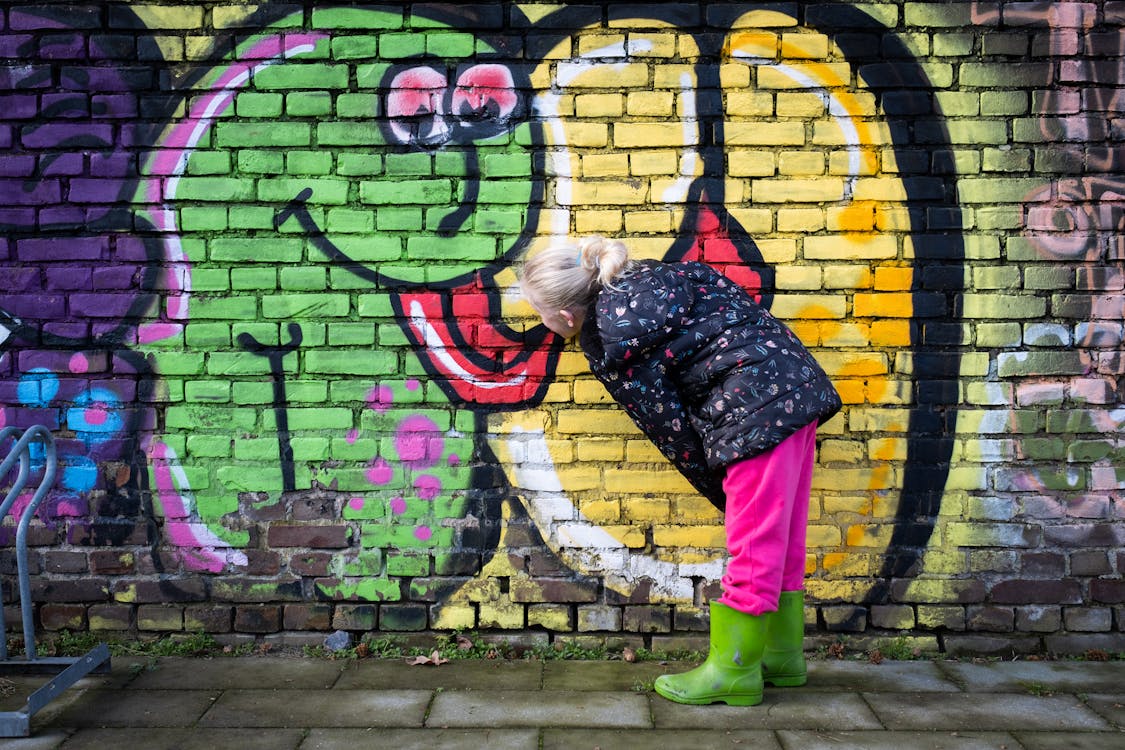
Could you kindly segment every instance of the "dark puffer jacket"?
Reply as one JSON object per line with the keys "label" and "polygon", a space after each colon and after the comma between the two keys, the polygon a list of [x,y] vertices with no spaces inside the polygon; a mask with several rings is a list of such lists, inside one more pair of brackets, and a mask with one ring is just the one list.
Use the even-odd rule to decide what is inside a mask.
{"label": "dark puffer jacket", "polygon": [[841,409],[841,401],[828,376],[792,332],[760,306],[738,285],[704,264],[640,261],[632,273],[600,291],[587,312],[579,340],[593,372],[644,433],[705,497],[721,509],[726,506],[721,484],[726,465],[765,452],[808,423],[825,421]]}

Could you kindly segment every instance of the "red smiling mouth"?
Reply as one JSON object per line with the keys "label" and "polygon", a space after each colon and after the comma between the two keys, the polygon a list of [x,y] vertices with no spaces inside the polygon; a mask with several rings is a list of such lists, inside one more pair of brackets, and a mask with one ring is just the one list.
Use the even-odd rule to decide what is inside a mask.
{"label": "red smiling mouth", "polygon": [[540,400],[554,372],[563,339],[540,327],[523,334],[496,322],[499,318],[496,291],[485,287],[478,272],[470,283],[448,290],[392,293],[392,303],[405,331],[427,371],[433,376],[448,397],[459,401],[490,406],[532,406]]}

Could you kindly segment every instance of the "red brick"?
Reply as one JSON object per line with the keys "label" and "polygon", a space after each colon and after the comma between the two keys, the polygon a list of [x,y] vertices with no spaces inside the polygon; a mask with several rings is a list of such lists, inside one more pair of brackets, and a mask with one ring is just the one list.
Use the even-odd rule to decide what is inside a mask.
{"label": "red brick", "polygon": [[43,554],[43,570],[48,573],[85,573],[90,570],[86,554],[81,552],[63,551],[48,551]]}
{"label": "red brick", "polygon": [[283,625],[286,630],[306,630],[325,631],[330,629],[332,620],[332,606],[328,604],[290,604],[283,607]]}
{"label": "red brick", "polygon": [[136,579],[115,581],[113,588],[114,597],[119,601],[139,604],[156,603],[205,601],[208,597],[204,580],[197,576],[188,578]]}
{"label": "red brick", "polygon": [[88,611],[89,628],[93,631],[99,630],[108,631],[127,631],[133,627],[133,608],[129,605],[111,604],[91,605]]}
{"label": "red brick", "polygon": [[134,553],[125,551],[107,550],[97,550],[90,553],[89,558],[89,569],[91,573],[106,575],[118,575],[134,573],[136,566],[136,561]]}
{"label": "red brick", "polygon": [[271,524],[268,531],[267,542],[269,547],[345,548],[349,546],[349,530],[347,526],[336,526],[305,524]]}
{"label": "red brick", "polygon": [[1113,579],[1095,579],[1090,582],[1090,597],[1092,601],[1103,603],[1125,603],[1125,580],[1117,578]]}
{"label": "red brick", "polygon": [[183,608],[175,606],[151,604],[138,607],[136,620],[138,629],[144,631],[183,631]]}
{"label": "red brick", "polygon": [[669,606],[626,606],[624,609],[622,629],[628,632],[641,633],[667,633],[671,631],[672,614]]}
{"label": "red brick", "polygon": [[321,553],[311,552],[309,553],[296,553],[291,557],[288,567],[290,572],[299,576],[326,577],[329,573],[332,555],[328,553]]}
{"label": "red brick", "polygon": [[1081,588],[1076,580],[1023,580],[1017,579],[999,582],[993,586],[990,596],[991,601],[998,604],[1019,604],[1042,603],[1075,604],[1082,602]]}
{"label": "red brick", "polygon": [[229,633],[232,628],[232,622],[233,608],[229,606],[204,604],[200,605],[188,605],[184,611],[184,626],[187,631],[201,631],[209,633]]}
{"label": "red brick", "polygon": [[248,605],[236,607],[235,611],[234,628],[236,632],[265,634],[281,631],[281,606],[256,606]]}
{"label": "red brick", "polygon": [[86,602],[103,601],[109,599],[109,589],[108,582],[101,579],[86,578],[74,580],[31,580],[31,587],[32,599],[36,601],[55,602]]}
{"label": "red brick", "polygon": [[63,630],[80,631],[86,629],[86,607],[78,604],[52,604],[43,604],[39,613],[41,625],[46,630]]}
{"label": "red brick", "polygon": [[376,605],[370,604],[342,604],[337,606],[332,621],[332,627],[339,630],[373,630],[377,628],[378,609]]}

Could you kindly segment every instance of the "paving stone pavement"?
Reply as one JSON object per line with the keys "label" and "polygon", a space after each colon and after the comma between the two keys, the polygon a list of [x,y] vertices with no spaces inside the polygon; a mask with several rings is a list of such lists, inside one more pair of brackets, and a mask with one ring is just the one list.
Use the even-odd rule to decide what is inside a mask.
{"label": "paving stone pavement", "polygon": [[[750,708],[677,706],[651,692],[652,681],[661,673],[689,669],[692,664],[612,661],[455,661],[439,666],[412,666],[401,660],[336,661],[308,657],[277,656],[135,659],[115,657],[110,674],[89,676],[33,717],[31,737],[0,740],[0,750],[116,750],[357,750],[362,748],[500,750],[758,748],[768,750],[1122,750],[1125,746],[1125,662],[884,661],[880,664],[848,660],[811,662],[808,686],[769,690],[762,705]],[[0,710],[15,711],[47,677],[9,677]]]}

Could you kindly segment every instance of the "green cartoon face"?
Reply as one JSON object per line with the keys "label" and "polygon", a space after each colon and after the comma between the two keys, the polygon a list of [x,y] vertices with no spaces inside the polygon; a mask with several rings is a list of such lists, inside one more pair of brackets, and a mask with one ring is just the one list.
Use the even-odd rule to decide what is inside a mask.
{"label": "green cartoon face", "polygon": [[324,567],[315,583],[322,597],[393,601],[400,585],[387,576],[425,574],[468,547],[481,548],[483,512],[471,497],[476,422],[471,412],[459,411],[448,382],[478,384],[491,374],[466,359],[442,379],[421,363],[409,337],[433,335],[438,358],[459,329],[434,327],[442,313],[429,290],[468,285],[478,272],[503,263],[516,249],[533,201],[529,127],[523,120],[525,95],[510,68],[480,61],[491,49],[475,37],[432,22],[376,10],[334,9],[313,12],[314,30],[288,33],[286,21],[241,43],[233,56],[195,84],[183,117],[168,127],[147,166],[140,214],[164,237],[164,310],[138,337],[159,379],[155,397],[166,403],[162,429],[147,446],[151,478],[166,537],[189,569],[211,571],[252,566],[256,534],[269,534],[269,546],[310,548],[291,564]]}
{"label": "green cartoon face", "polygon": [[206,129],[190,152],[174,193],[177,202],[225,202],[230,230],[246,230],[265,246],[254,249],[255,260],[326,262],[372,286],[425,285],[431,287],[452,283],[509,255],[525,225],[533,193],[529,126],[524,122],[526,93],[509,66],[480,62],[492,49],[471,35],[412,17],[375,10],[331,9],[315,12],[314,25],[325,31],[294,34],[267,32],[241,44],[230,66],[216,68],[198,87],[224,93],[211,112],[202,112],[196,124]]}

